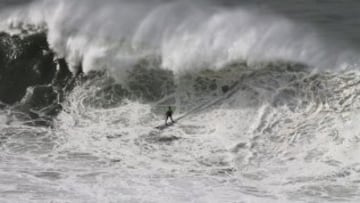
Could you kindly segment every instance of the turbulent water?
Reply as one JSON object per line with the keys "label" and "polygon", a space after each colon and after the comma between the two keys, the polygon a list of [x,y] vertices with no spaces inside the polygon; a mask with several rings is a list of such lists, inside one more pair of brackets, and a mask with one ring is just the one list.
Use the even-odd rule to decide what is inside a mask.
{"label": "turbulent water", "polygon": [[[360,5],[357,1],[265,1],[194,1],[56,0],[39,1],[0,1],[0,202],[214,202],[238,203],[263,202],[360,202],[360,127],[360,97],[359,33],[360,17],[357,11]],[[169,105],[175,109],[176,124],[164,130],[154,128],[164,123],[164,113]]]}

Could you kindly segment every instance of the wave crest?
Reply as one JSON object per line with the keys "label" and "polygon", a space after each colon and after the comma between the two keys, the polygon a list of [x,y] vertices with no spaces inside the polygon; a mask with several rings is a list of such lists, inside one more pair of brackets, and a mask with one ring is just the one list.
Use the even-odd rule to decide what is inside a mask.
{"label": "wave crest", "polygon": [[127,71],[132,68],[134,63],[147,56],[160,56],[161,60],[160,68],[172,70],[175,74],[196,71],[207,69],[220,69],[233,62],[240,61],[254,62],[282,60],[302,63],[321,69],[346,69],[357,63],[356,53],[350,49],[343,51],[334,42],[329,43],[320,37],[315,29],[300,23],[293,22],[283,17],[259,9],[239,7],[229,9],[217,5],[203,2],[193,3],[189,1],[162,3],[156,1],[140,2],[118,1],[107,1],[99,3],[93,0],[67,1],[69,0],[53,1],[45,1],[33,3],[30,7],[20,9],[7,17],[8,21],[14,24],[18,22],[46,27],[48,31],[48,40],[51,47],[58,55],[66,57],[72,71],[76,72],[80,63],[85,73],[95,70],[108,70],[117,74],[119,81],[123,80]]}

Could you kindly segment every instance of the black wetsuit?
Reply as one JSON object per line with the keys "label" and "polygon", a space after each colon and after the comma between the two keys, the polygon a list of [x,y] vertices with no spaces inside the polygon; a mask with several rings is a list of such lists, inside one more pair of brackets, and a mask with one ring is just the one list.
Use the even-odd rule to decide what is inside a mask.
{"label": "black wetsuit", "polygon": [[166,118],[165,122],[167,125],[167,120],[170,118],[171,121],[174,122],[172,116],[173,112],[170,108],[166,113]]}

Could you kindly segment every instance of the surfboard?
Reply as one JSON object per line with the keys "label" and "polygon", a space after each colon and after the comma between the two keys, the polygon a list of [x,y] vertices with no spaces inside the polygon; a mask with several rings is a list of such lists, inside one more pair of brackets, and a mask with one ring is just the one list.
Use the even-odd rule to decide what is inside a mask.
{"label": "surfboard", "polygon": [[168,125],[164,124],[160,125],[155,127],[156,129],[163,130],[172,126],[176,124],[172,122],[170,123],[166,124]]}

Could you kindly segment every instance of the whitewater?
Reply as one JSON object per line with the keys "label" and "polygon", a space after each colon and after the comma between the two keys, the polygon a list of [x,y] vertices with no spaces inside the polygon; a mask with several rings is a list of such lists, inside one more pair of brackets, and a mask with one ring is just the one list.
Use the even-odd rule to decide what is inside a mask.
{"label": "whitewater", "polygon": [[[350,29],[356,23],[352,16],[358,6],[351,0],[353,11],[343,3],[333,1],[310,4],[295,0],[297,11],[285,1],[219,1],[105,0],[36,0],[13,3],[1,1],[0,18],[0,202],[50,202],[54,203],[73,202],[205,202],[245,203],[332,202],[360,202],[360,190],[360,100],[359,42],[356,28]],[[164,114],[169,105],[175,109],[176,124],[163,130],[154,128],[164,123]],[[335,8],[337,15],[323,14]],[[342,25],[344,33],[338,30]]]}

